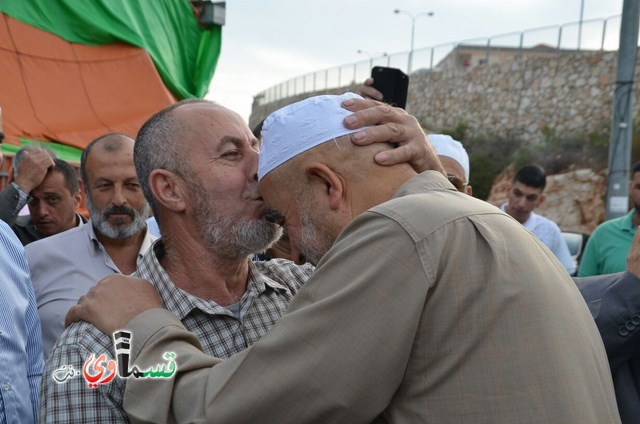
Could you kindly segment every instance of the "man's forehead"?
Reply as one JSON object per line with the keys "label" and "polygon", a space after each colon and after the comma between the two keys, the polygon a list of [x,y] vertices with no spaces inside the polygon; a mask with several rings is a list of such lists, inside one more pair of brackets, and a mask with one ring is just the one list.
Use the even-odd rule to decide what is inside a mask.
{"label": "man's forehead", "polygon": [[212,137],[219,140],[224,137],[239,138],[253,137],[251,131],[248,126],[238,114],[223,106],[211,103],[189,103],[176,108],[174,112],[176,119],[186,124],[183,128],[188,131],[204,131],[207,137]]}
{"label": "man's forehead", "polygon": [[45,177],[40,185],[33,190],[35,191],[57,191],[61,189],[67,189],[66,184],[65,178],[63,173],[54,169],[54,170],[48,173]]}
{"label": "man's forehead", "polygon": [[92,154],[94,150],[99,151],[100,155],[109,154],[116,154],[129,153],[133,154],[134,146],[134,140],[127,136],[117,134],[105,137],[100,141],[95,144],[88,156],[88,157],[97,156]]}
{"label": "man's forehead", "polygon": [[542,193],[542,189],[529,186],[526,185],[518,181],[517,181],[512,184],[513,189],[517,189],[518,190],[526,195],[534,194],[538,194],[538,195]]}
{"label": "man's forehead", "polygon": [[207,103],[204,102],[200,103],[190,103],[184,104],[176,108],[173,112],[175,118],[181,121],[184,120],[190,120],[197,119],[204,120],[204,122],[213,122],[221,120],[226,120],[237,116],[237,114],[226,107],[213,103]]}
{"label": "man's forehead", "polygon": [[463,168],[461,164],[456,160],[447,156],[438,156],[444,168],[446,173],[454,176],[464,182],[466,182],[465,173]]}

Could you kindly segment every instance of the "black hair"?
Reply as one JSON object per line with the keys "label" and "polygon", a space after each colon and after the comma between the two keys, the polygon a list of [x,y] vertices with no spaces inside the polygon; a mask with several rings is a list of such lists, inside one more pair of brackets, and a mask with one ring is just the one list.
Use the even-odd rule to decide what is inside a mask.
{"label": "black hair", "polygon": [[78,192],[79,188],[78,181],[78,177],[77,173],[75,169],[72,165],[65,161],[60,159],[54,159],[55,167],[50,169],[48,172],[58,172],[62,174],[64,178],[66,187],[72,195]]}
{"label": "black hair", "polygon": [[540,166],[536,164],[522,166],[516,173],[513,179],[513,183],[519,182],[526,186],[538,189],[544,190],[546,183],[546,175],[544,169]]}

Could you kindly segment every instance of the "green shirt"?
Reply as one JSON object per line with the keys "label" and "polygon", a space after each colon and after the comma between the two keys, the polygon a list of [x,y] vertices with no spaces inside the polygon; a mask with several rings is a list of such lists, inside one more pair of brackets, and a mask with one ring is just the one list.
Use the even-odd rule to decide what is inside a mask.
{"label": "green shirt", "polygon": [[608,274],[618,272],[625,271],[626,267],[626,260],[636,229],[633,220],[635,208],[627,214],[618,218],[612,219],[603,223],[597,227],[587,242],[580,264],[578,276],[586,276]]}

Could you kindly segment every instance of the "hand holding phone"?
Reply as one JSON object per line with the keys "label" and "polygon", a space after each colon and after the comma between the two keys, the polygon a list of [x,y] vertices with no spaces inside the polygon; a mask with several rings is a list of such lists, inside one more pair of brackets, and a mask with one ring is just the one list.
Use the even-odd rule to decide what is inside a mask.
{"label": "hand holding phone", "polygon": [[406,105],[409,81],[409,77],[399,69],[376,66],[372,68],[371,75],[374,81],[372,86],[383,94],[383,102],[405,109]]}

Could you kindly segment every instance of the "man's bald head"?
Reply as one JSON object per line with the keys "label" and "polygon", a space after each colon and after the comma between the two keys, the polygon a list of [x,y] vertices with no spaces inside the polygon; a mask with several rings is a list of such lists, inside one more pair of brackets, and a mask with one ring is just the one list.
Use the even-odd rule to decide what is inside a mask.
{"label": "man's bald head", "polygon": [[[205,138],[211,136],[211,121],[207,119],[201,119],[199,125],[190,125],[187,119],[189,114],[196,113],[212,113],[223,115],[235,113],[226,108],[211,101],[203,99],[187,99],[176,103],[158,112],[146,121],[139,131],[136,140],[134,152],[134,162],[143,193],[157,216],[161,214],[158,202],[154,197],[149,182],[149,177],[152,171],[158,169],[164,169],[185,178],[195,178],[189,162],[184,155],[189,144],[199,140],[198,133],[208,132]],[[222,115],[220,119],[225,119]]]}
{"label": "man's bald head", "polygon": [[336,237],[349,222],[371,207],[390,199],[399,186],[417,173],[407,164],[380,166],[374,160],[375,154],[389,148],[382,143],[362,147],[354,145],[349,137],[351,132],[343,127],[343,119],[350,113],[341,108],[342,96],[319,96],[285,107],[268,117],[264,125],[258,174],[260,181],[260,192],[268,206],[280,212],[293,248],[303,254],[311,263],[316,263],[331,246]]}
{"label": "man's bald head", "polygon": [[406,163],[393,167],[383,167],[376,164],[373,158],[377,152],[389,149],[390,145],[379,143],[367,146],[357,146],[350,142],[350,134],[356,131],[344,128],[343,119],[351,113],[340,105],[344,100],[360,97],[352,93],[341,95],[328,95],[312,97],[285,107],[271,114],[264,122],[258,177],[262,179],[271,172],[275,172],[278,180],[285,184],[299,184],[305,180],[305,166],[310,163],[323,163],[344,178],[354,182],[362,182],[378,173],[385,174],[390,171],[394,173],[396,167],[410,169]]}

